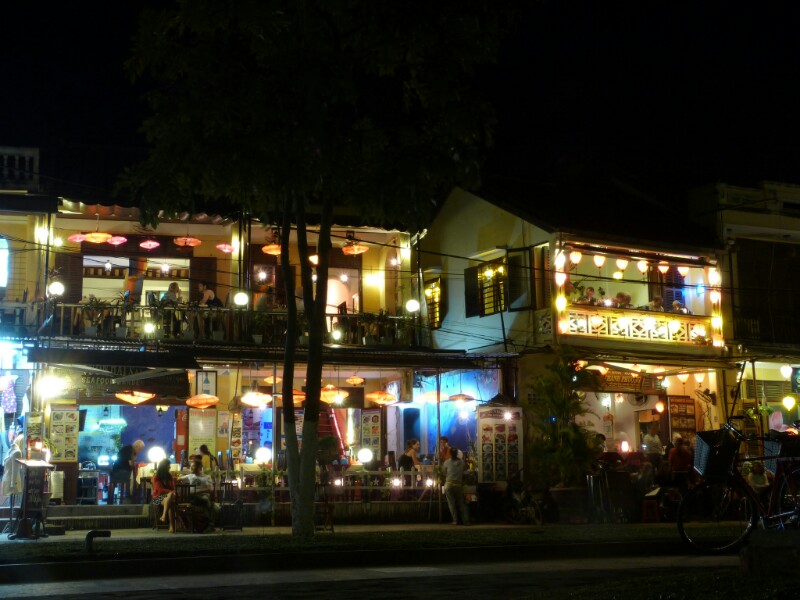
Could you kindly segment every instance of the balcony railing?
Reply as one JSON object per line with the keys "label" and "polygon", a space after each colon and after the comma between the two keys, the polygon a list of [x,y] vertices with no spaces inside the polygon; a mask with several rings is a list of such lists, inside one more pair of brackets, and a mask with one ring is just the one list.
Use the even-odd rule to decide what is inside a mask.
{"label": "balcony railing", "polygon": [[[259,344],[281,346],[285,344],[287,321],[287,310],[255,311],[237,308],[211,308],[188,305],[170,306],[121,305],[117,304],[47,304],[0,303],[0,336],[17,338],[50,337],[72,337],[125,340],[168,339],[172,340],[199,341],[208,340],[232,344]],[[364,313],[352,314],[326,314],[327,342],[346,346],[381,345],[400,347],[430,347],[430,333],[427,328],[410,318]],[[302,312],[298,316],[298,332],[300,345],[306,343],[305,319]]]}
{"label": "balcony railing", "polygon": [[567,307],[561,320],[556,323],[553,313],[548,309],[543,309],[536,312],[536,328],[537,340],[541,343],[552,342],[555,334],[570,336],[579,336],[592,339],[644,341],[665,344],[703,346],[712,345],[712,330],[711,317],[652,311],[645,311],[605,308],[593,306],[572,305]]}

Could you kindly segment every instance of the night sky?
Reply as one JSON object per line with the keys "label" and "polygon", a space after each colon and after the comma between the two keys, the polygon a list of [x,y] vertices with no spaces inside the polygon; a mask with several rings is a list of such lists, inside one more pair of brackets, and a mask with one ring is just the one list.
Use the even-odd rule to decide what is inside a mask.
{"label": "night sky", "polygon": [[[788,9],[746,5],[741,10],[713,8],[711,2],[549,2],[525,3],[515,35],[506,42],[497,67],[483,77],[483,87],[494,103],[499,117],[494,148],[485,171],[492,177],[520,180],[546,180],[567,172],[576,164],[600,173],[612,169],[656,189],[679,191],[690,186],[717,181],[745,184],[774,180],[800,184],[800,84],[800,57],[794,19]],[[30,145],[42,148],[43,172],[76,190],[101,192],[111,186],[116,169],[143,156],[144,141],[136,130],[145,112],[121,65],[128,54],[139,1],[60,3],[28,1],[4,5],[0,28],[0,48],[4,57],[0,98],[0,145]]]}

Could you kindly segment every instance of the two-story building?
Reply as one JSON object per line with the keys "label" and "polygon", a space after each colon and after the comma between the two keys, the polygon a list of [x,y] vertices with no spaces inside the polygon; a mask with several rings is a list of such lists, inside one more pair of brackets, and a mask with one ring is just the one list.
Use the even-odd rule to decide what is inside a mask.
{"label": "two-story building", "polygon": [[657,421],[664,444],[677,433],[693,444],[696,431],[717,428],[726,413],[720,398],[736,385],[736,369],[727,337],[728,274],[713,232],[697,228],[677,209],[616,180],[582,186],[486,187],[479,197],[459,189],[453,192],[418,246],[434,341],[435,348],[519,353],[516,395],[523,400],[530,393],[532,381],[553,358],[553,349],[568,348],[589,368],[602,373],[601,390],[586,392],[585,401],[592,414],[587,424],[606,435],[609,446],[639,449],[648,424]]}

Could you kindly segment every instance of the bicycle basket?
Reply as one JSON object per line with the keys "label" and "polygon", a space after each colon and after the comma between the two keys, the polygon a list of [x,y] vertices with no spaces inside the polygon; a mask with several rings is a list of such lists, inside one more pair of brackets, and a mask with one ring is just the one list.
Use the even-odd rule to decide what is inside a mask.
{"label": "bicycle basket", "polygon": [[732,464],[738,452],[739,443],[736,437],[727,430],[722,429],[709,431],[698,432],[696,438],[695,460],[694,469],[706,482],[721,482],[726,479]]}
{"label": "bicycle basket", "polygon": [[771,431],[770,435],[773,439],[764,441],[764,453],[766,457],[772,457],[764,460],[765,469],[775,475],[777,468],[778,458],[792,457],[796,457],[800,458],[800,436],[790,434],[783,432]]}

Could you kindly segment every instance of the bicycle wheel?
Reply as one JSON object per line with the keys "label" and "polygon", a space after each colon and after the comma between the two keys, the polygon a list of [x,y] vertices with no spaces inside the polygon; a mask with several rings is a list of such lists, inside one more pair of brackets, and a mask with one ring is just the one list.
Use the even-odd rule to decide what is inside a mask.
{"label": "bicycle wheel", "polygon": [[782,479],[778,497],[780,502],[780,526],[786,528],[800,528],[800,467],[788,472]]}
{"label": "bicycle wheel", "polygon": [[697,549],[707,553],[715,553],[734,548],[746,538],[757,521],[758,511],[752,499],[737,485],[713,483],[704,483],[690,490],[679,505],[677,519],[678,530],[682,538]]}

